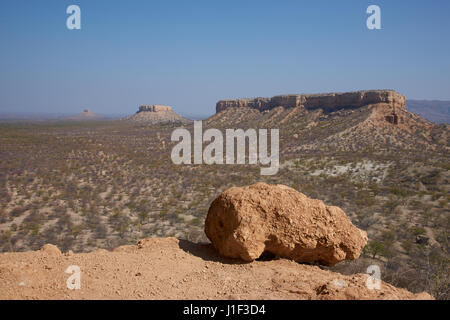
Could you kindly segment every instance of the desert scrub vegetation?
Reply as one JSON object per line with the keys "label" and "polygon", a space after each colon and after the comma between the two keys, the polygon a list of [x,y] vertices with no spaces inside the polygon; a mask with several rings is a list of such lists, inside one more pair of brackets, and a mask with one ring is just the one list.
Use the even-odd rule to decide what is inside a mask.
{"label": "desert scrub vegetation", "polygon": [[[135,126],[121,122],[81,123],[0,124],[0,252],[36,250],[46,243],[53,243],[64,251],[87,252],[99,248],[109,249],[147,237],[171,235],[197,242],[207,240],[203,232],[203,222],[210,204],[223,191],[233,186],[241,186],[259,182],[288,185],[311,197],[342,208],[354,224],[368,232],[370,242],[357,266],[347,262],[336,268],[343,272],[360,267],[363,273],[370,262],[381,265],[383,279],[416,292],[426,290],[443,299],[448,299],[448,283],[449,177],[448,154],[445,150],[423,148],[423,141],[407,141],[408,137],[397,137],[387,140],[381,131],[364,132],[354,126],[367,117],[367,113],[344,110],[337,114],[301,113],[296,120],[280,128],[280,172],[274,176],[261,176],[258,165],[205,165],[177,166],[169,159],[173,144],[169,139],[175,125]],[[242,123],[231,124],[227,121],[205,124],[219,128],[235,127],[259,128],[261,119],[242,113]],[[266,129],[287,115],[268,112],[263,115]],[[333,134],[344,131],[344,136],[337,140]]]}

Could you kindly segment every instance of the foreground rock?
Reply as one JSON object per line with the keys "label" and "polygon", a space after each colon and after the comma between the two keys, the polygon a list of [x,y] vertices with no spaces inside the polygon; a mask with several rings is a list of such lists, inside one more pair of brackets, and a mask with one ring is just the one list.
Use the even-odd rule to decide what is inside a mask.
{"label": "foreground rock", "polygon": [[[43,250],[0,254],[0,299],[241,299],[433,299],[428,293],[414,294],[383,282],[379,290],[369,290],[366,285],[368,275],[358,274],[347,276],[321,269],[316,266],[304,265],[288,260],[259,261],[243,264],[220,257],[210,244],[195,244],[173,238],[160,239],[154,238],[141,240],[138,245],[122,246],[111,252],[101,249],[90,253],[70,254],[62,254],[52,246],[46,246]],[[66,283],[71,274],[65,272],[69,266],[77,265],[81,272],[81,286],[79,290],[69,290]]]}
{"label": "foreground rock", "polygon": [[265,252],[300,262],[315,263],[331,266],[343,260],[353,260],[358,258],[367,241],[367,236],[365,232],[355,227],[340,208],[326,205],[321,200],[311,199],[293,189],[283,185],[270,185],[263,183],[259,183],[246,187],[233,187],[222,193],[211,205],[205,223],[205,233],[222,256],[250,261],[257,259]]}

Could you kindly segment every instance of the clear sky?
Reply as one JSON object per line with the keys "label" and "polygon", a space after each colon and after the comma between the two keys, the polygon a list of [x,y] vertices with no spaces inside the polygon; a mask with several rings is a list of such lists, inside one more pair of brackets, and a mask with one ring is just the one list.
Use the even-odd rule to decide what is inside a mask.
{"label": "clear sky", "polygon": [[[188,1],[114,0],[0,0],[0,112],[45,112],[76,113],[87,107],[97,113],[134,113],[140,104],[166,104],[183,114],[209,115],[215,112],[215,102],[225,98],[251,97],[293,93],[311,93],[393,88],[411,99],[433,99],[450,100],[450,0],[409,1],[319,0],[310,1],[192,0]],[[366,26],[366,9],[371,3],[381,6],[381,30],[368,30]],[[68,30],[66,9],[71,3],[81,7],[81,30]]]}

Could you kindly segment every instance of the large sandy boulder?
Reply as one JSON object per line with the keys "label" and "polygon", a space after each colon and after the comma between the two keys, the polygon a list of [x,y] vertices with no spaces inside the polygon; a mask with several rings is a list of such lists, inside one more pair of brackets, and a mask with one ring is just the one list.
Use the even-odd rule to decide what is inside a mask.
{"label": "large sandy boulder", "polygon": [[223,256],[251,261],[257,259],[265,252],[300,262],[321,264],[331,266],[343,260],[353,260],[358,258],[367,241],[367,233],[354,226],[340,208],[326,205],[320,200],[312,199],[289,187],[282,185],[270,185],[263,183],[258,183],[250,186],[230,188],[221,194],[210,206],[205,223],[205,233],[219,252]]}

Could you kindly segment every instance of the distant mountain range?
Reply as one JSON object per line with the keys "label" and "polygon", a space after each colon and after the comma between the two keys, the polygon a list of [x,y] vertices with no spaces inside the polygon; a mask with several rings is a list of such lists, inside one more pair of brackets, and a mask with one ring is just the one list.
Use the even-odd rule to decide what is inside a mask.
{"label": "distant mountain range", "polygon": [[406,107],[408,111],[416,113],[428,120],[437,123],[450,123],[450,101],[430,100],[406,100]]}

